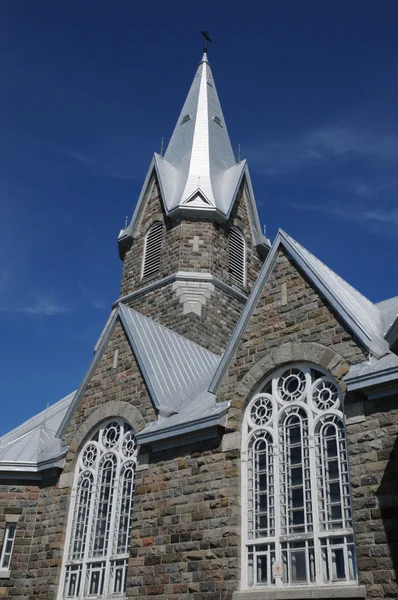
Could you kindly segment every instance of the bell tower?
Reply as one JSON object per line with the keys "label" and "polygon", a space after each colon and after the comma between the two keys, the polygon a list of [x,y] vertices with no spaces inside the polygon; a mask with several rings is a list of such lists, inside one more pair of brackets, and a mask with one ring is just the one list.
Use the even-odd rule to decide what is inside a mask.
{"label": "bell tower", "polygon": [[124,263],[120,299],[137,311],[180,333],[216,353],[222,352],[230,336],[258,274],[270,244],[262,234],[246,160],[236,162],[207,54],[205,49],[164,156],[154,154],[132,218],[127,228],[121,231],[118,239],[120,256]]}

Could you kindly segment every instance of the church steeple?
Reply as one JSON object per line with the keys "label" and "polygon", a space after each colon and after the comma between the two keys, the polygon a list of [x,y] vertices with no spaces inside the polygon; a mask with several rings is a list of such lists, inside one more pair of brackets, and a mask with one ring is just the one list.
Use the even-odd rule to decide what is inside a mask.
{"label": "church steeple", "polygon": [[171,213],[177,210],[184,211],[217,212],[221,217],[228,218],[238,186],[244,170],[245,162],[237,164],[234,156],[206,50],[205,50],[177,122],[164,157],[155,154],[155,162],[166,207],[166,212]]}

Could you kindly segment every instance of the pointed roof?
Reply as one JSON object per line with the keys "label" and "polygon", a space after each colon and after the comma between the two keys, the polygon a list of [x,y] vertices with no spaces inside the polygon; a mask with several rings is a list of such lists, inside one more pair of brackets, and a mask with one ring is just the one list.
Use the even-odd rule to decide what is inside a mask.
{"label": "pointed roof", "polygon": [[301,269],[312,284],[327,301],[351,331],[371,354],[379,359],[386,355],[389,350],[388,345],[384,338],[384,321],[383,316],[379,308],[329,268],[321,261],[282,230],[280,229],[269,253],[243,312],[228,345],[215,375],[209,387],[211,394],[217,392],[232,360],[241,338],[257,305],[263,291],[268,282],[277,258],[279,251],[282,247]]}
{"label": "pointed roof", "polygon": [[166,214],[182,212],[189,215],[206,216],[220,220],[228,219],[243,179],[247,184],[251,216],[257,244],[268,246],[268,242],[262,234],[247,164],[245,159],[237,163],[235,159],[207,54],[205,51],[195,74],[193,81],[179,116],[164,156],[155,153],[150,165],[133,217],[128,227],[119,233],[119,243],[122,247],[124,242],[135,234],[135,224],[146,199],[148,187],[155,171]]}
{"label": "pointed roof", "polygon": [[181,206],[200,208],[217,208],[225,214],[229,209],[230,190],[225,188],[225,181],[236,184],[244,167],[243,163],[237,165],[232,148],[206,51],[199,65],[163,159],[157,159],[166,200],[169,210]]}
{"label": "pointed roof", "polygon": [[60,440],[56,438],[56,432],[74,397],[74,392],[47,408],[10,432],[0,438],[0,471],[11,471],[38,472],[58,465],[58,461],[64,456],[66,449],[61,449]]}
{"label": "pointed roof", "polygon": [[58,428],[57,437],[62,437],[85,390],[106,348],[107,343],[119,318],[123,326],[153,402],[161,418],[166,418],[179,412],[186,399],[192,397],[197,391],[210,383],[220,361],[221,357],[209,351],[197,344],[120,303],[119,303],[101,335],[101,340],[83,379]]}
{"label": "pointed roof", "polygon": [[129,308],[123,304],[119,304],[119,310],[121,319],[152,396],[156,401],[159,407],[164,407],[170,414],[179,412],[180,406],[206,382],[212,377],[220,361],[221,357],[207,350],[201,346]]}

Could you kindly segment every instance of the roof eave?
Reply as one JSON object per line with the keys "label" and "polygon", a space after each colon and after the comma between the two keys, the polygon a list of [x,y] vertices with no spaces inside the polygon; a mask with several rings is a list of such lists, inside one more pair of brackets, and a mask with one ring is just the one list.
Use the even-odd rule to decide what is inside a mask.
{"label": "roof eave", "polygon": [[[139,444],[152,446],[166,441],[170,442],[175,439],[184,436],[205,431],[210,431],[226,425],[226,419],[228,410],[228,406],[225,406],[221,411],[214,415],[192,421],[190,421],[169,427],[165,427],[157,431],[142,431],[137,436],[137,440]],[[186,442],[187,443],[191,442],[189,437]]]}
{"label": "roof eave", "polygon": [[347,375],[344,379],[347,385],[347,391],[362,391],[396,381],[398,383],[398,367],[396,366],[376,372],[375,372],[354,376]]}

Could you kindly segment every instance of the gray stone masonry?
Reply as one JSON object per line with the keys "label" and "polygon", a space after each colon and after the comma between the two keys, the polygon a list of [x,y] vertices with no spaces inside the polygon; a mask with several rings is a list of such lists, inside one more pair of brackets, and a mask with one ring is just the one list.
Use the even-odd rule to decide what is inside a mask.
{"label": "gray stone masonry", "polygon": [[[257,278],[262,262],[253,243],[253,234],[248,214],[247,202],[243,186],[239,193],[228,223],[221,224],[207,220],[190,220],[186,218],[174,222],[164,216],[159,190],[155,181],[143,212],[137,234],[131,247],[125,254],[121,290],[122,297],[163,278],[181,272],[192,272],[209,273],[228,285],[235,287],[247,296]],[[213,351],[219,353],[224,350],[244,306],[244,301],[217,286],[203,308],[200,316],[192,312],[183,315],[183,306],[170,283],[127,302],[134,309]],[[239,227],[245,236],[247,251],[247,286],[243,288],[234,283],[228,273],[228,235],[231,226]],[[164,223],[164,232],[159,273],[141,280],[141,272],[146,233],[151,225],[158,220]]]}

